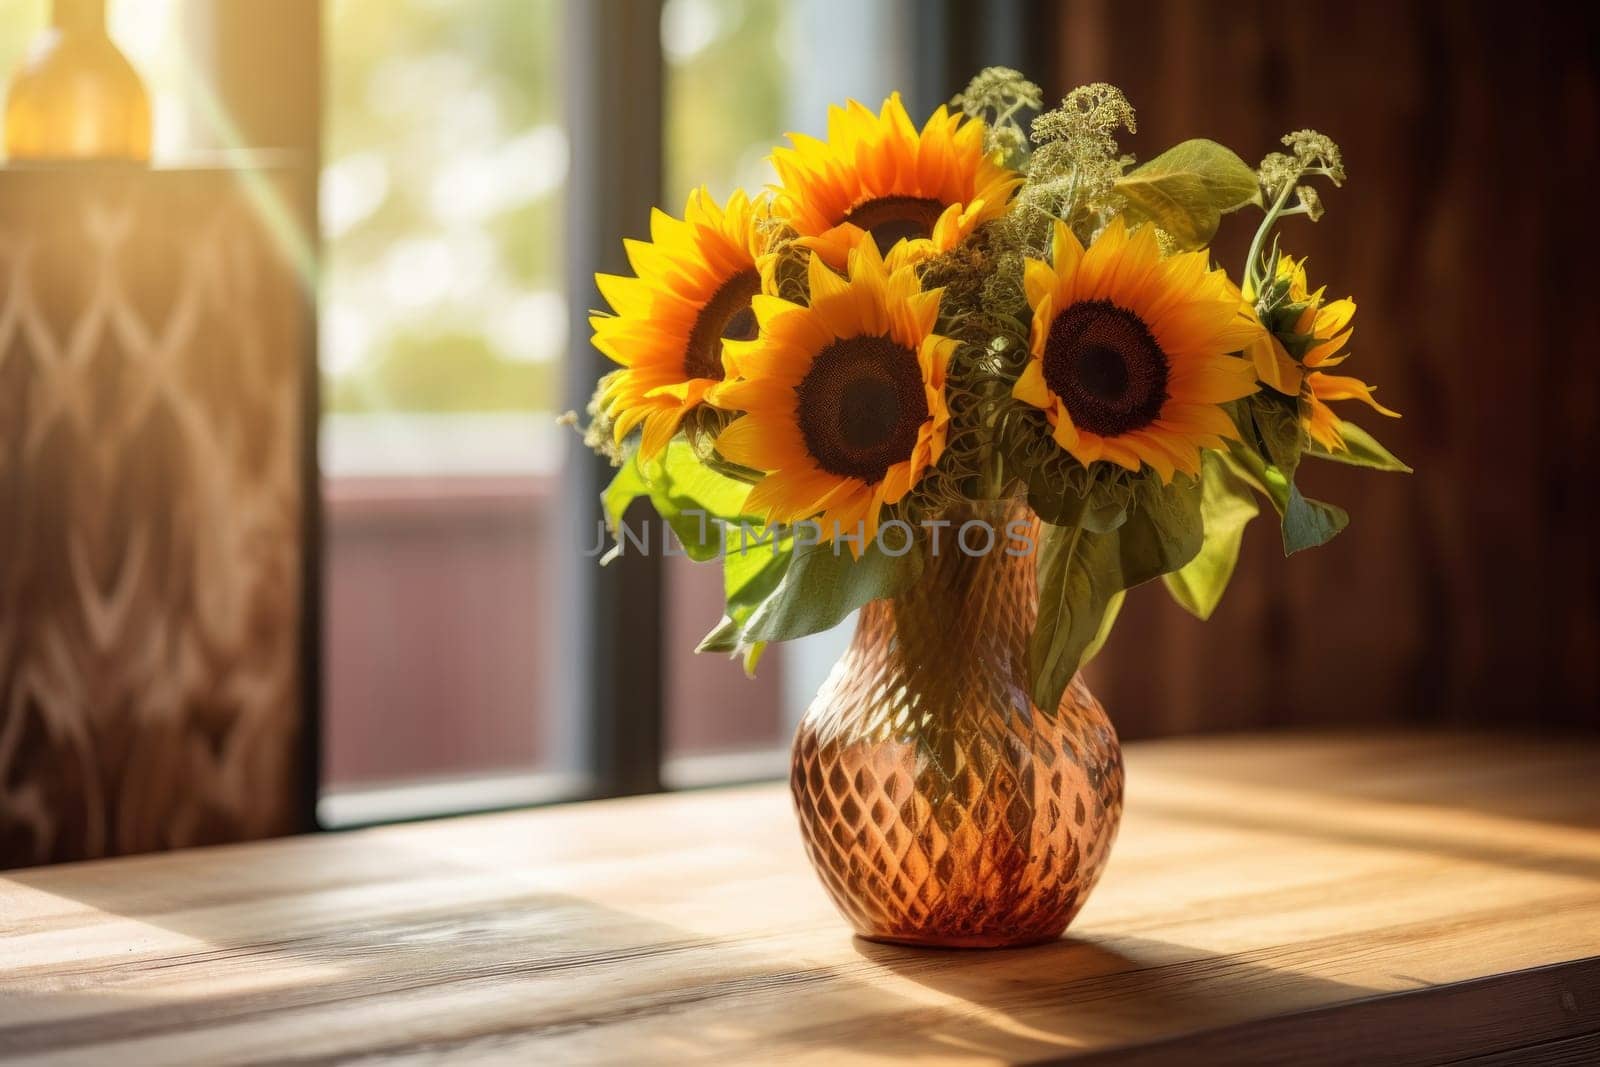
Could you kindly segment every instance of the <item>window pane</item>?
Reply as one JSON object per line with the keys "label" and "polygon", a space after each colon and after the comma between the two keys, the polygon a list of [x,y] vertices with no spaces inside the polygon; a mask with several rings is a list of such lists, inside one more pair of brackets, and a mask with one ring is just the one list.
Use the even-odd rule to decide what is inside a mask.
{"label": "window pane", "polygon": [[[666,144],[667,187],[663,209],[681,216],[689,192],[703,184],[723,202],[737,186],[753,192],[774,179],[765,159],[784,121],[787,81],[780,41],[783,5],[775,0],[667,0],[662,15],[662,46],[667,65]],[[722,617],[721,567],[676,557],[664,560],[667,619],[663,634],[666,673],[665,778],[670,784],[695,784],[707,778],[752,776],[739,763],[747,754],[774,750],[783,732],[782,659],[768,656],[753,680],[745,677],[742,665],[721,655],[694,655],[693,648]]]}
{"label": "window pane", "polygon": [[408,779],[570,768],[568,725],[553,714],[546,687],[556,613],[546,601],[553,577],[561,436],[553,423],[566,330],[560,254],[560,207],[568,154],[559,93],[560,4],[555,0],[330,0],[325,9],[326,86],[321,206],[326,252],[321,312],[324,389],[323,461],[327,482],[325,779],[329,789]]}
{"label": "window pane", "polygon": [[[875,107],[891,89],[905,87],[905,35],[894,26],[897,3],[862,4],[855,0],[666,0],[661,36],[667,63],[667,188],[664,208],[678,215],[690,190],[703,184],[720,200],[740,186],[753,194],[777,179],[766,158],[788,130],[824,135],[827,106],[853,96]],[[783,773],[792,729],[853,630],[853,618],[830,633],[768,649],[753,680],[745,678],[741,665],[718,656],[693,655],[692,648],[722,618],[721,573],[717,565],[666,559],[668,617],[665,637],[667,664],[666,781],[674,785]]]}
{"label": "window pane", "polygon": [[469,5],[425,0],[336,0],[327,8],[328,80],[322,210],[327,259],[323,364],[327,380],[326,405],[331,414],[553,411],[559,360],[566,334],[558,252],[560,193],[567,166],[567,140],[561,125],[554,42],[559,30],[555,0],[479,0]]}

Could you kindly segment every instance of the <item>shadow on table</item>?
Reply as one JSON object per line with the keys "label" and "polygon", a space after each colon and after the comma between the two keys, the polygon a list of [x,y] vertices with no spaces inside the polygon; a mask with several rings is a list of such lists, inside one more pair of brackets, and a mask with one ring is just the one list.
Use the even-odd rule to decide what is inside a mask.
{"label": "shadow on table", "polygon": [[[1069,936],[1052,943],[1015,950],[941,950],[909,948],[854,939],[855,950],[871,967],[861,979],[859,1017],[837,1025],[793,1028],[776,1039],[791,1046],[820,1052],[827,1048],[876,1056],[918,1060],[978,1054],[1016,1061],[1056,1060],[1096,1048],[1215,1028],[1262,1014],[1357,1000],[1373,992],[1364,987],[1309,977],[1277,964],[1244,956],[1219,957],[1177,943],[1134,937],[1091,939]],[[934,995],[909,997],[881,992],[896,979],[909,980]]]}

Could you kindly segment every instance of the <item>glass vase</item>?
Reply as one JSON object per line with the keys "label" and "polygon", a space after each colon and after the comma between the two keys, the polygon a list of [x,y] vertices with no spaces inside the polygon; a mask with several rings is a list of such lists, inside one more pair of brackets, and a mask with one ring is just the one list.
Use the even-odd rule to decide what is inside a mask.
{"label": "glass vase", "polygon": [[[1102,706],[1076,676],[1056,709],[1038,709],[1030,700],[1027,646],[1039,605],[1034,560],[1038,520],[1020,503],[951,517],[939,544],[924,545],[924,570],[915,588],[863,607],[852,642],[799,725],[792,755],[791,788],[808,854],[830,896],[859,935],[877,941],[941,947],[1002,947],[1052,940],[1064,931],[1097,881],[1116,835],[1122,807],[1123,771],[1119,742]],[[962,523],[981,521],[995,532],[988,552],[981,531],[958,543]],[[1006,534],[1027,531],[1030,545]]]}

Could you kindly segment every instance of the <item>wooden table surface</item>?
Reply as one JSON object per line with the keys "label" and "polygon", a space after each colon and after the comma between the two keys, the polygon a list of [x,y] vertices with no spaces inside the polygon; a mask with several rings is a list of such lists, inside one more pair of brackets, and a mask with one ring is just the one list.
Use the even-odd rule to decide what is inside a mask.
{"label": "wooden table surface", "polygon": [[853,940],[832,909],[803,858],[785,790],[773,785],[596,803],[0,874],[0,1057],[86,1063],[316,1061],[343,1059],[641,1063],[664,1060],[949,1062],[1123,1056],[1131,1062],[1436,1061],[1600,1061],[1600,743],[1444,735],[1288,736],[1146,743],[1128,746],[1128,812],[1107,875],[1064,940],[1041,948],[988,952],[920,951]]}

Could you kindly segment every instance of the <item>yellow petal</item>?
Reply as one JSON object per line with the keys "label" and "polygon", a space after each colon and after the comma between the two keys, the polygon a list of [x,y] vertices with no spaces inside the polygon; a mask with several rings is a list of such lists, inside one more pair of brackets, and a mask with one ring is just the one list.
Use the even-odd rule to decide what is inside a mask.
{"label": "yellow petal", "polygon": [[[1051,410],[1055,417],[1052,429],[1052,436],[1056,443],[1087,464],[1099,456],[1099,438],[1093,435],[1079,433],[1072,421],[1069,413],[1058,403],[1053,403]],[[1086,459],[1080,449],[1092,453],[1091,459]]]}
{"label": "yellow petal", "polygon": [[1115,440],[1101,439],[1102,457],[1127,469],[1137,472],[1142,464],[1141,458],[1130,446]]}
{"label": "yellow petal", "polygon": [[1045,409],[1051,406],[1054,399],[1045,381],[1042,370],[1042,361],[1030,358],[1013,387],[1012,396],[1016,399],[1040,409]]}
{"label": "yellow petal", "polygon": [[1131,449],[1135,456],[1155,469],[1162,482],[1170,483],[1176,468],[1175,458],[1167,449],[1162,441],[1149,433],[1137,432],[1121,436],[1118,440]]}
{"label": "yellow petal", "polygon": [[895,503],[902,499],[909,490],[912,483],[912,462],[904,461],[890,466],[884,475],[882,497],[886,502]]}
{"label": "yellow petal", "polygon": [[860,325],[853,292],[849,283],[829,269],[820,255],[813,255],[808,262],[808,283],[812,311],[821,318],[830,333],[837,337],[850,336],[859,331]]}
{"label": "yellow petal", "polygon": [[1055,270],[1044,260],[1026,259],[1024,270],[1024,288],[1029,307],[1037,308],[1055,289],[1057,282],[1057,275]]}
{"label": "yellow petal", "polygon": [[666,450],[680,423],[684,408],[675,408],[654,412],[645,421],[640,447],[640,456],[646,460],[652,459]]}
{"label": "yellow petal", "polygon": [[650,289],[636,278],[600,273],[596,273],[595,280],[598,288],[613,310],[621,316],[647,315],[650,308]]}
{"label": "yellow petal", "polygon": [[1304,421],[1311,437],[1329,451],[1335,452],[1347,450],[1347,445],[1339,428],[1339,419],[1332,409],[1313,396],[1308,399],[1308,416]]}
{"label": "yellow petal", "polygon": [[613,426],[614,440],[618,443],[622,442],[631,430],[651,414],[654,409],[641,404],[623,411],[617,419]]}
{"label": "yellow petal", "polygon": [[1076,270],[1085,252],[1084,248],[1075,235],[1065,222],[1057,220],[1054,225],[1051,249],[1052,264],[1057,274],[1069,276]]}
{"label": "yellow petal", "polygon": [[1288,396],[1299,395],[1302,373],[1277,338],[1263,331],[1245,348],[1245,355],[1249,358],[1260,381],[1275,390]]}
{"label": "yellow petal", "polygon": [[1315,317],[1315,331],[1318,337],[1330,336],[1344,330],[1349,324],[1356,310],[1355,301],[1347,298],[1332,302],[1319,309]]}
{"label": "yellow petal", "polygon": [[1401,417],[1399,413],[1380,404],[1373,396],[1373,388],[1353,377],[1314,372],[1307,377],[1314,396],[1322,400],[1358,399],[1380,413],[1392,417]]}
{"label": "yellow petal", "polygon": [[[1249,395],[1257,391],[1257,368],[1245,360],[1233,356],[1186,360],[1175,364],[1169,373],[1168,390],[1172,398],[1180,401],[1206,403],[1222,403]],[[1297,388],[1289,396],[1299,393]]]}
{"label": "yellow petal", "polygon": [[793,464],[800,443],[771,420],[747,415],[734,421],[719,434],[715,443],[716,451],[732,462],[758,470],[768,471],[780,469]]}
{"label": "yellow petal", "polygon": [[1187,431],[1224,436],[1231,436],[1237,432],[1232,419],[1223,408],[1210,404],[1185,403],[1176,401],[1170,401],[1162,407],[1158,422]]}
{"label": "yellow petal", "polygon": [[718,384],[715,388],[714,401],[722,409],[752,412],[777,412],[792,411],[795,403],[795,394],[792,387],[767,379],[756,379]]}

